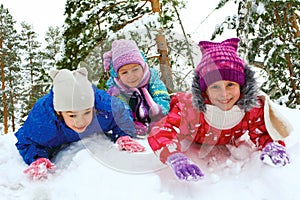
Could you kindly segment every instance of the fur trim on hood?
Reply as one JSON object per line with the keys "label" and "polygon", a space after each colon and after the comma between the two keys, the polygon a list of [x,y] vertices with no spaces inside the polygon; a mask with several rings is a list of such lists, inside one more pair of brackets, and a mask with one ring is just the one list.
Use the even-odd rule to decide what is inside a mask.
{"label": "fur trim on hood", "polygon": [[[258,105],[258,99],[259,89],[257,85],[257,83],[254,77],[255,72],[251,70],[249,66],[246,66],[244,70],[245,76],[245,85],[241,87],[241,98],[238,100],[237,105],[246,112],[250,110],[254,107]],[[199,78],[199,76],[195,73],[192,84],[193,103],[195,107],[199,109],[200,111],[205,112],[206,110],[205,100],[200,89]]]}

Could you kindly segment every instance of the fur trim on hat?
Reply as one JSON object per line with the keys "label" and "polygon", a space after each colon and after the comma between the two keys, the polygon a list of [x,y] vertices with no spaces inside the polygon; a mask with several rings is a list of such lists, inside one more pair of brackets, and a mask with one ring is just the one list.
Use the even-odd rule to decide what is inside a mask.
{"label": "fur trim on hat", "polygon": [[[244,86],[241,86],[241,98],[238,100],[237,105],[246,112],[250,110],[254,107],[258,105],[258,100],[257,98],[259,91],[256,80],[254,77],[255,71],[251,70],[249,66],[246,66],[244,70],[245,76],[245,82]],[[200,111],[205,112],[206,110],[205,100],[203,96],[202,97],[202,92],[200,88],[199,79],[199,74],[195,73],[192,84],[193,103],[195,107],[199,109]]]}

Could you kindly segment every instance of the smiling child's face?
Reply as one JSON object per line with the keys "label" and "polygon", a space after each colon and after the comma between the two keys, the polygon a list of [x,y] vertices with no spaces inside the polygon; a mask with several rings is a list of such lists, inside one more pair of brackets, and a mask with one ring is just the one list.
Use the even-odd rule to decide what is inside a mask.
{"label": "smiling child's face", "polygon": [[85,131],[87,127],[91,122],[93,117],[93,108],[89,108],[84,110],[78,111],[66,111],[60,112],[67,126],[76,132],[81,133]]}
{"label": "smiling child's face", "polygon": [[212,104],[218,107],[222,110],[226,111],[231,109],[236,103],[239,100],[240,96],[240,86],[238,83],[230,81],[220,80],[222,81],[219,81],[215,82],[208,86],[206,93],[207,94],[209,99]]}
{"label": "smiling child's face", "polygon": [[141,66],[138,64],[128,64],[123,66],[119,69],[118,74],[119,78],[123,84],[124,84],[131,88],[134,88],[138,86],[142,79],[144,74],[142,66]]}

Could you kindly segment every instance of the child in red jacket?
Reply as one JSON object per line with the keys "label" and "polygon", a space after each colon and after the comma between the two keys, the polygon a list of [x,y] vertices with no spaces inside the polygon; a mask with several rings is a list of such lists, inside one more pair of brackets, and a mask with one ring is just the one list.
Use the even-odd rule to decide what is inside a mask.
{"label": "child in red jacket", "polygon": [[179,179],[188,180],[197,180],[204,176],[201,170],[187,157],[182,152],[189,147],[192,142],[209,145],[224,145],[231,144],[237,146],[246,133],[257,148],[263,150],[260,159],[265,163],[275,166],[283,166],[289,163],[289,158],[285,150],[285,143],[281,140],[289,135],[291,128],[289,124],[274,108],[266,95],[260,95],[254,77],[254,73],[237,54],[239,38],[232,38],[219,43],[204,41],[198,42],[202,53],[202,58],[196,70],[192,86],[192,94],[178,93],[173,97],[170,104],[171,110],[169,114],[153,127],[148,138],[148,142],[153,150],[159,157],[161,161],[169,165]]}

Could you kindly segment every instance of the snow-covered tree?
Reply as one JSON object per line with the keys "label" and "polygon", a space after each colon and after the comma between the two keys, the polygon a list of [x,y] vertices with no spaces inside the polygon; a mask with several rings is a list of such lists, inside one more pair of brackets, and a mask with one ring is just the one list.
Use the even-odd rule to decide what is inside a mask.
{"label": "snow-covered tree", "polygon": [[7,133],[10,125],[13,131],[15,130],[16,118],[16,114],[15,109],[18,103],[18,99],[19,93],[18,89],[20,78],[20,71],[18,51],[18,37],[17,32],[14,28],[15,21],[7,9],[4,8],[2,4],[0,6],[0,52],[1,74],[1,96],[0,94],[1,103],[0,110],[1,108],[1,113],[0,117],[1,125],[0,127],[3,127],[4,133]]}
{"label": "snow-covered tree", "polygon": [[[237,35],[241,40],[241,45],[240,52],[248,63],[264,70],[267,74],[266,80],[261,88],[272,97],[271,98],[276,99],[279,103],[284,104],[291,108],[300,107],[300,64],[299,60],[300,50],[300,4],[298,0],[287,0],[281,1],[261,0],[257,1],[251,0],[235,1],[238,5],[238,10],[237,15],[229,16],[223,24],[216,29],[213,38],[218,34],[222,34],[225,27],[237,30]],[[218,6],[218,9],[222,8],[229,0],[221,0]]]}
{"label": "snow-covered tree", "polygon": [[43,92],[42,87],[43,83],[38,80],[44,80],[42,70],[42,53],[40,49],[41,45],[37,38],[37,33],[33,31],[33,27],[25,22],[21,23],[22,28],[20,36],[20,47],[22,63],[23,83],[24,87],[22,92],[23,96],[23,101],[22,112],[25,117],[38,98],[42,96]]}
{"label": "snow-covered tree", "polygon": [[[157,45],[157,35],[161,35],[166,36],[170,63],[175,80],[178,81],[177,90],[188,89],[188,84],[181,79],[187,74],[181,74],[184,72],[180,69],[174,70],[182,65],[191,67],[190,71],[193,70],[189,46],[187,43],[188,36],[179,38],[174,31],[174,24],[180,20],[177,10],[183,9],[186,3],[182,0],[169,1],[165,0],[159,1],[154,0],[144,1],[135,0],[127,1],[108,0],[102,1],[97,0],[91,1],[84,1],[68,0],[66,3],[66,9],[65,13],[66,17],[63,36],[64,40],[65,52],[63,58],[59,64],[61,68],[65,68],[74,69],[78,68],[80,62],[86,62],[81,64],[85,66],[93,66],[89,71],[93,71],[93,76],[98,79],[90,79],[93,81],[100,81],[98,85],[103,88],[104,82],[107,78],[102,69],[102,55],[104,51],[109,49],[109,46],[112,40],[118,38],[123,38],[130,35],[129,39],[134,39],[145,54],[151,67],[160,65],[159,61],[160,55],[159,49]],[[177,61],[182,57],[188,60],[185,64]],[[96,64],[92,64],[86,60],[99,62]],[[98,56],[99,58],[92,58],[88,56]]]}
{"label": "snow-covered tree", "polygon": [[101,44],[102,41],[106,39],[110,30],[113,31],[119,30],[131,21],[134,21],[141,17],[145,12],[150,12],[149,7],[139,1],[135,1],[97,0],[89,1],[91,0],[84,0],[80,1],[76,0],[67,0],[65,8],[65,13],[66,17],[63,36],[64,42],[65,54],[60,64],[61,68],[76,69],[80,61],[84,60],[90,51],[97,45]]}
{"label": "snow-covered tree", "polygon": [[47,92],[50,88],[52,84],[51,83],[52,81],[49,75],[49,73],[51,69],[55,69],[57,66],[58,61],[61,59],[63,50],[63,43],[61,29],[61,28],[57,26],[55,27],[49,27],[47,33],[46,31],[45,40],[45,48],[43,48],[42,53],[42,62],[43,60],[42,66],[40,70],[41,75],[38,81],[42,87],[42,91]]}
{"label": "snow-covered tree", "polygon": [[46,46],[44,50],[43,56],[43,60],[44,64],[46,64],[48,68],[55,68],[57,63],[61,57],[62,55],[63,47],[62,43],[63,43],[62,35],[60,27],[56,26],[57,27],[49,27],[45,37]]}

